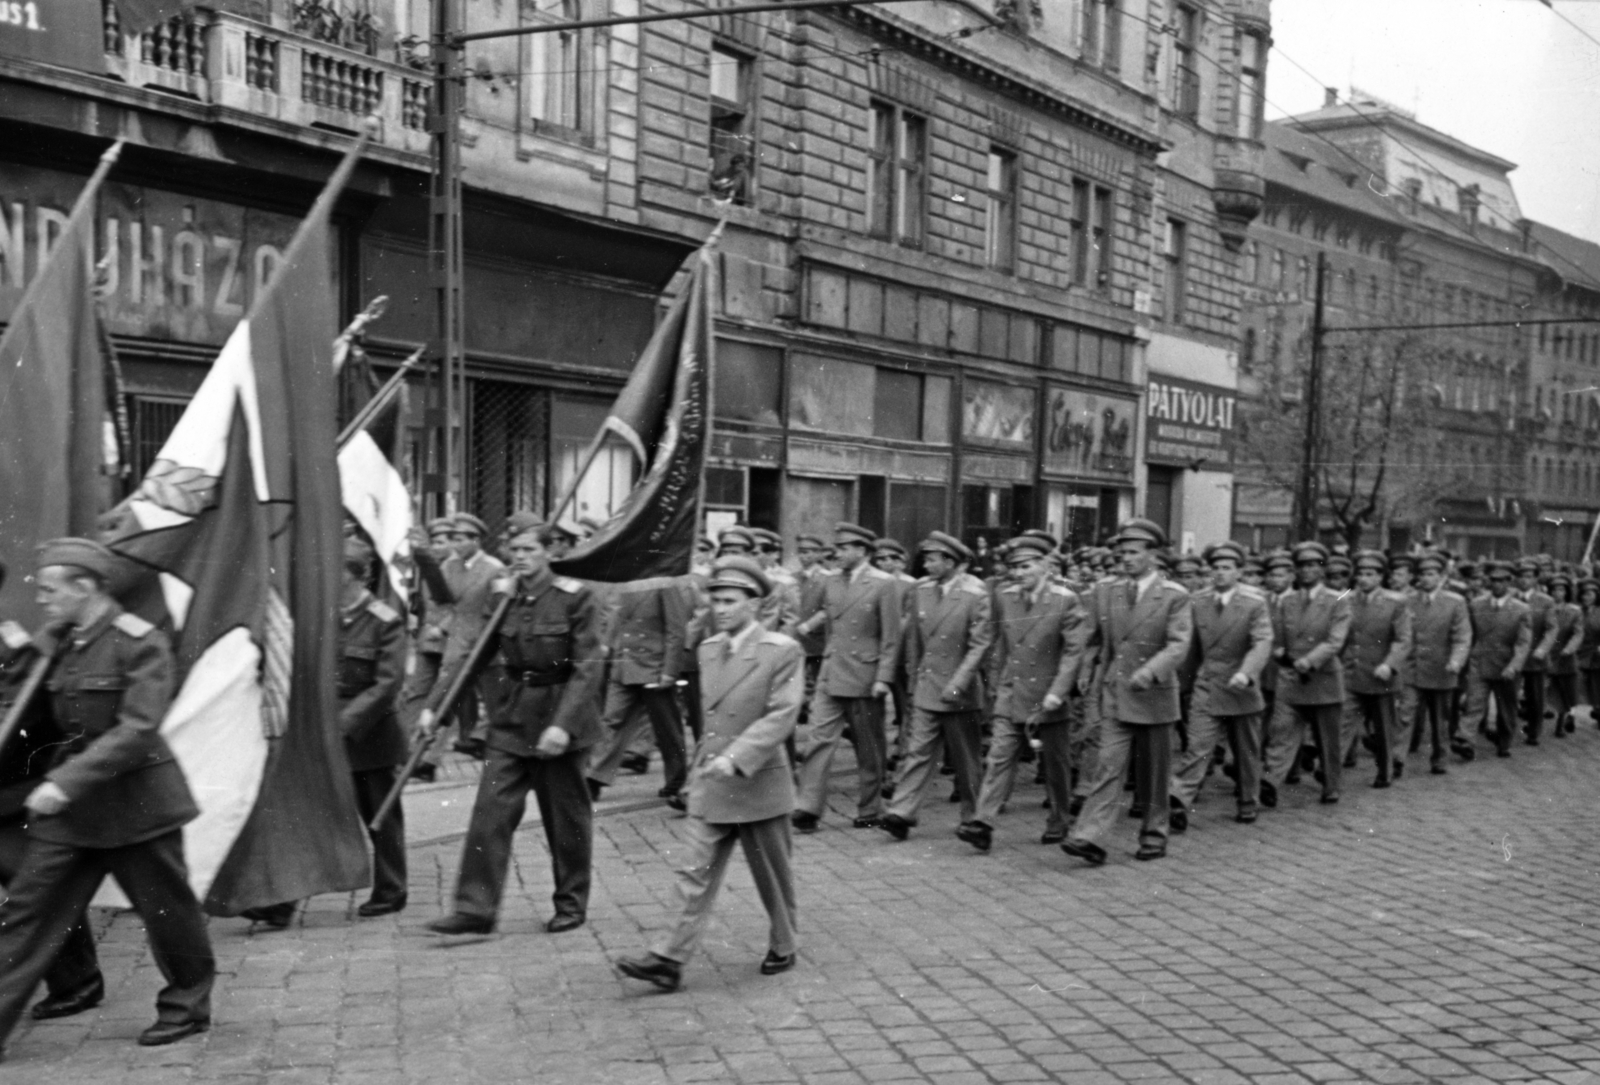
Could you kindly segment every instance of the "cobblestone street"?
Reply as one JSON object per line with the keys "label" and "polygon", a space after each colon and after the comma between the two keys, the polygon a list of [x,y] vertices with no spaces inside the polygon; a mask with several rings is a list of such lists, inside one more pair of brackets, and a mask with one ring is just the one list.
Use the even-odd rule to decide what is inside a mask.
{"label": "cobblestone street", "polygon": [[1237,825],[1218,777],[1165,862],[1134,863],[1131,821],[1097,870],[1039,844],[1041,788],[1020,786],[986,857],[954,838],[948,779],[938,781],[920,827],[901,845],[880,832],[852,830],[838,791],[821,833],[795,841],[803,925],[800,967],[777,978],[758,975],[766,922],[738,858],[700,958],[690,963],[681,992],[662,996],[614,975],[611,959],[641,950],[670,914],[678,821],[662,806],[641,807],[657,777],[627,779],[597,820],[595,888],[588,926],[565,936],[545,935],[550,880],[540,832],[522,832],[499,934],[450,946],[418,929],[446,907],[460,845],[449,838],[412,849],[411,905],[398,919],[354,920],[358,899],[317,898],[289,931],[265,933],[235,919],[211,923],[222,968],[210,1034],[165,1049],[139,1050],[132,1039],[150,1020],[159,979],[132,914],[95,913],[110,989],[98,1011],[18,1032],[0,1079],[40,1083],[348,1085],[475,1082],[856,1082],[1167,1081],[1271,1084],[1297,1082],[1600,1082],[1599,954],[1595,787],[1600,735],[1585,721],[1577,736],[1428,777],[1418,756],[1400,785],[1382,792],[1353,785],[1338,808],[1318,807],[1313,787],[1294,788],[1254,826]]}

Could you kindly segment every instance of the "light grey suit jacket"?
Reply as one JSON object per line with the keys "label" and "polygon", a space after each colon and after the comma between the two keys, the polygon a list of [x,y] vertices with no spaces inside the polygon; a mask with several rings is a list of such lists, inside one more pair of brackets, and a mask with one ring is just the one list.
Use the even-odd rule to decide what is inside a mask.
{"label": "light grey suit jacket", "polygon": [[[729,635],[721,632],[703,641],[698,650],[705,729],[692,759],[687,790],[687,813],[710,823],[729,824],[754,822],[791,814],[795,803],[794,783],[785,741],[793,733],[804,696],[804,655],[798,643],[788,636],[763,629],[755,632],[728,658],[723,658]],[[705,764],[724,753],[733,760],[738,774],[732,778],[706,777]]]}

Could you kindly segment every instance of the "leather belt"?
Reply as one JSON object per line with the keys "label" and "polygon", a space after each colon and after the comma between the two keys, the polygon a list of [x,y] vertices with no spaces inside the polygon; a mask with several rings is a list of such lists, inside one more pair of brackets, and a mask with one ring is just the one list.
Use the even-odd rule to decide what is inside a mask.
{"label": "leather belt", "polygon": [[544,687],[563,684],[570,680],[573,672],[568,668],[555,671],[538,671],[532,670],[512,671],[511,676],[523,685],[532,688]]}

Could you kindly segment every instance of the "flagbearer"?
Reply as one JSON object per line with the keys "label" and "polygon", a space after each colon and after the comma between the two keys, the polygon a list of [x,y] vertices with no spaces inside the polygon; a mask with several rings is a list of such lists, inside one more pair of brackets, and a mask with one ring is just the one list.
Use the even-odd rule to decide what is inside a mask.
{"label": "flagbearer", "polygon": [[199,814],[182,772],[158,730],[173,697],[173,661],[166,637],[147,622],[123,611],[105,589],[116,560],[108,548],[87,539],[66,538],[44,544],[38,561],[37,598],[51,625],[56,663],[48,683],[52,712],[64,736],[44,780],[26,798],[29,840],[8,899],[0,909],[0,1043],[11,1033],[35,987],[50,968],[62,943],[107,874],[114,876],[144,922],[154,958],[167,982],[157,999],[158,1021],[138,1037],[143,1047],[170,1043],[208,1028],[215,962],[200,906],[188,884],[181,827]]}
{"label": "flagbearer", "polygon": [[[545,539],[555,535],[547,525],[525,527],[506,542],[513,578],[498,582],[485,607],[492,614],[504,592],[514,592],[514,601],[478,665],[477,672],[496,662],[505,669],[504,696],[496,699],[488,733],[488,752],[468,829],[455,895],[455,912],[426,925],[438,934],[487,934],[494,929],[509,863],[513,835],[522,818],[529,789],[535,793],[552,859],[556,913],[545,928],[554,934],[581,927],[586,920],[592,845],[592,803],[583,768],[590,749],[601,737],[599,703],[603,665],[599,611],[592,590],[580,581],[552,575]],[[418,722],[430,728],[449,680]]]}

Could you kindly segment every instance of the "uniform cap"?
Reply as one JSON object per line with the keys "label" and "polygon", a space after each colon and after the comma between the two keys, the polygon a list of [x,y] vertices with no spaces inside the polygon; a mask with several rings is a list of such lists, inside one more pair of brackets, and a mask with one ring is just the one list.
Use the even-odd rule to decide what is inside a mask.
{"label": "uniform cap", "polygon": [[453,525],[459,529],[469,529],[475,532],[480,538],[487,535],[487,528],[483,520],[472,514],[458,511],[452,519]]}
{"label": "uniform cap", "polygon": [[876,540],[876,550],[878,554],[889,553],[894,554],[904,559],[909,557],[905,547],[896,539],[886,537]]}
{"label": "uniform cap", "polygon": [[1053,540],[1030,534],[1023,534],[1007,541],[1005,545],[1005,560],[1008,565],[1015,565],[1047,557],[1054,553]]}
{"label": "uniform cap", "polygon": [[1164,547],[1167,543],[1166,533],[1155,522],[1141,518],[1134,518],[1121,523],[1111,541],[1112,547],[1127,541],[1141,541],[1152,547]]}
{"label": "uniform cap", "polygon": [[117,566],[118,560],[115,554],[102,544],[85,538],[67,537],[48,541],[40,545],[37,568],[61,565],[75,566],[88,571],[105,580],[111,580]]}
{"label": "uniform cap", "polygon": [[1289,551],[1282,549],[1276,549],[1264,556],[1264,567],[1268,570],[1283,568],[1292,569],[1295,563],[1293,555]]}
{"label": "uniform cap", "polygon": [[1059,546],[1059,542],[1051,533],[1044,529],[1033,528],[1022,531],[1017,538],[1025,537],[1035,539],[1044,543],[1050,551],[1054,551]]}
{"label": "uniform cap", "polygon": [[1247,564],[1244,550],[1238,544],[1231,542],[1222,542],[1207,547],[1203,553],[1204,560],[1208,565],[1214,564],[1219,560],[1232,560],[1244,568]]}
{"label": "uniform cap", "polygon": [[426,531],[430,536],[451,531],[455,523],[454,517],[438,517],[429,521],[426,526]]}
{"label": "uniform cap", "polygon": [[876,533],[862,526],[846,522],[838,522],[835,527],[833,543],[837,546],[849,544],[863,546],[870,550],[876,546],[878,539]]}
{"label": "uniform cap", "polygon": [[1373,549],[1364,549],[1357,552],[1354,557],[1354,568],[1373,568],[1381,572],[1386,572],[1389,564],[1387,556],[1383,552]]}
{"label": "uniform cap", "polygon": [[1576,593],[1580,594],[1586,590],[1594,590],[1600,593],[1600,581],[1592,577],[1583,577],[1576,582],[1575,589]]}
{"label": "uniform cap", "polygon": [[1490,559],[1481,563],[1480,568],[1484,575],[1488,576],[1498,572],[1514,573],[1516,570],[1511,562],[1498,559]]}
{"label": "uniform cap", "polygon": [[1173,557],[1171,564],[1174,571],[1180,573],[1187,571],[1192,572],[1198,572],[1202,567],[1201,558],[1191,553],[1186,553]]}
{"label": "uniform cap", "polygon": [[731,545],[741,545],[751,550],[755,550],[755,537],[750,529],[735,526],[723,530],[718,537],[718,544],[719,548]]}
{"label": "uniform cap", "polygon": [[1332,554],[1327,561],[1327,568],[1331,571],[1337,570],[1346,573],[1351,572],[1353,567],[1351,559],[1347,556],[1343,554]]}
{"label": "uniform cap", "polygon": [[1549,577],[1546,583],[1547,589],[1558,585],[1563,585],[1569,590],[1569,596],[1573,588],[1573,580],[1571,576],[1564,572],[1556,572]]}
{"label": "uniform cap", "polygon": [[1293,564],[1312,561],[1326,565],[1330,556],[1327,548],[1319,542],[1313,541],[1297,543],[1291,550]]}
{"label": "uniform cap", "polygon": [[821,550],[825,549],[826,545],[822,538],[816,534],[805,533],[797,536],[796,541],[797,549],[812,549]]}
{"label": "uniform cap", "polygon": [[919,552],[934,551],[944,553],[959,562],[970,562],[973,557],[972,551],[963,543],[944,532],[934,531],[918,545]]}
{"label": "uniform cap", "polygon": [[742,555],[735,555],[718,559],[714,565],[708,585],[709,590],[721,588],[735,588],[747,591],[754,597],[763,598],[770,594],[771,584],[767,575],[755,559]]}
{"label": "uniform cap", "polygon": [[1443,571],[1448,563],[1445,556],[1435,551],[1427,551],[1417,556],[1414,560],[1415,569],[1419,572],[1429,569]]}
{"label": "uniform cap", "polygon": [[532,531],[537,532],[543,527],[542,518],[530,511],[519,511],[511,514],[505,521],[504,534],[507,539]]}
{"label": "uniform cap", "polygon": [[1520,574],[1525,573],[1537,574],[1542,570],[1539,561],[1534,557],[1525,557],[1516,562],[1515,571]]}
{"label": "uniform cap", "polygon": [[782,549],[782,540],[778,533],[769,529],[752,527],[748,529],[758,545],[774,547],[780,550]]}
{"label": "uniform cap", "polygon": [[1416,566],[1416,557],[1406,552],[1396,551],[1388,555],[1388,563],[1391,569],[1400,567],[1413,568]]}

